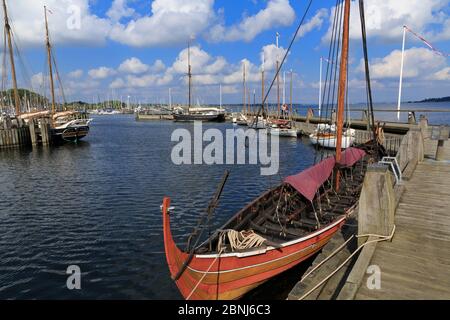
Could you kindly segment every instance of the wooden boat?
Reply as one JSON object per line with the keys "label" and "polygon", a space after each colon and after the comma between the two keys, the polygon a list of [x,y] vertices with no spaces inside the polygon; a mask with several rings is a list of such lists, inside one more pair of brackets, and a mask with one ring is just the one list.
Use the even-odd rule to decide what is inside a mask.
{"label": "wooden boat", "polygon": [[[169,197],[163,200],[163,221],[165,252],[171,275],[185,299],[236,299],[276,275],[300,263],[318,252],[342,226],[355,207],[361,188],[366,166],[366,153],[360,149],[351,148],[344,152],[340,164],[344,176],[352,179],[342,179],[340,193],[334,192],[332,186],[333,171],[336,164],[335,158],[331,157],[297,175],[286,178],[282,184],[264,193],[240,211],[205,242],[189,252],[179,249],[173,240],[170,226]],[[234,242],[254,242],[254,246],[235,247]]]}
{"label": "wooden boat", "polygon": [[290,120],[279,119],[271,122],[271,127],[269,128],[269,132],[271,135],[283,137],[297,137],[298,135],[298,131]]}
{"label": "wooden boat", "polygon": [[[183,297],[187,299],[236,299],[271,278],[300,263],[320,250],[342,226],[356,208],[368,163],[378,159],[382,148],[375,144],[376,139],[363,146],[356,148],[351,147],[342,152],[341,139],[343,131],[345,95],[347,78],[349,30],[350,0],[345,0],[342,43],[341,63],[339,81],[337,123],[336,155],[328,158],[299,174],[288,177],[278,186],[265,192],[237,213],[226,223],[201,244],[201,233],[193,232],[199,236],[192,247],[190,236],[186,250],[180,250],[173,240],[170,225],[170,198],[164,198],[162,210],[163,214],[163,231],[166,257],[172,278],[176,283]],[[208,207],[208,220],[217,203],[213,200]],[[223,188],[224,179],[215,197],[217,200]],[[365,60],[367,65],[368,58],[365,49]],[[368,77],[368,67],[365,73]]]}

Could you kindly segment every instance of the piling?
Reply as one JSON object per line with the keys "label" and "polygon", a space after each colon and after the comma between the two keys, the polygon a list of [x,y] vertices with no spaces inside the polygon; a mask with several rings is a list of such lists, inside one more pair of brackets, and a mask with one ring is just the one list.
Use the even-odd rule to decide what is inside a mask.
{"label": "piling", "polygon": [[36,146],[37,145],[37,141],[36,130],[34,118],[29,121],[29,129],[30,141],[32,146]]}
{"label": "piling", "polygon": [[[391,233],[394,223],[394,217],[396,200],[393,187],[394,183],[392,174],[387,166],[375,164],[368,166],[363,185],[359,201],[358,226],[358,235],[374,234],[387,236]],[[368,237],[361,237],[357,240],[359,245],[366,241]]]}
{"label": "piling", "polygon": [[39,124],[41,135],[42,145],[49,145],[51,141],[50,126],[49,122],[44,118],[43,118],[39,120]]}

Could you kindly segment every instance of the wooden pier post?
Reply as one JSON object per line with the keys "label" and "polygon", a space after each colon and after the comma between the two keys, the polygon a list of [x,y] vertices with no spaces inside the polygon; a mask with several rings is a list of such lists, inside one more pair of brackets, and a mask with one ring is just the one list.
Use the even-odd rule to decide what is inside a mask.
{"label": "wooden pier post", "polygon": [[31,143],[32,146],[36,146],[37,144],[37,139],[36,132],[35,123],[34,119],[30,119],[29,124],[29,131]]}
{"label": "wooden pier post", "polygon": [[431,139],[433,140],[437,140],[437,146],[435,160],[437,161],[441,161],[445,160],[444,151],[445,141],[449,140],[450,130],[449,126],[441,126],[432,130]]}
{"label": "wooden pier post", "polygon": [[409,134],[409,152],[408,157],[410,161],[414,161],[421,162],[424,160],[424,138],[422,132],[423,131],[419,128],[415,127],[410,129]]}
{"label": "wooden pier post", "polygon": [[41,133],[42,145],[49,145],[50,143],[50,125],[46,119],[40,119],[39,122],[40,129]]}
{"label": "wooden pier post", "polygon": [[[387,236],[391,234],[394,223],[394,217],[396,206],[396,201],[393,186],[393,179],[392,174],[387,166],[375,164],[368,167],[364,181],[359,203],[358,224],[358,235],[373,234]],[[368,237],[358,239],[358,244],[364,243]]]}

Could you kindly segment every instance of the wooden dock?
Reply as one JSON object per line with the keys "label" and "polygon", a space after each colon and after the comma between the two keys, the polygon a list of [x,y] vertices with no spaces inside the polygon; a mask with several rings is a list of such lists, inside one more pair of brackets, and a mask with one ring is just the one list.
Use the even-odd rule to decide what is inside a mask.
{"label": "wooden dock", "polygon": [[[381,289],[370,289],[366,285],[369,275],[365,275],[354,299],[450,299],[450,140],[445,143],[445,153],[447,161],[438,162],[427,159],[423,162],[418,164],[410,180],[405,183],[405,190],[396,211],[395,219],[396,231],[392,242],[379,242],[369,265],[379,266],[381,273]],[[425,155],[431,157],[436,149],[435,142],[428,139],[425,143]]]}
{"label": "wooden dock", "polygon": [[[420,126],[412,129],[403,138],[396,157],[403,175],[403,181],[397,184],[387,167],[375,165],[368,169],[357,211],[358,225],[354,234],[358,240],[357,244],[353,240],[339,251],[334,250],[350,236],[343,232],[335,236],[316,259],[308,271],[306,280],[297,283],[289,295],[290,300],[305,299],[310,300],[321,299],[356,300],[437,299],[450,299],[450,140],[446,141],[439,153],[441,161],[434,160],[437,155],[438,142],[431,139],[432,128]],[[374,285],[374,280],[379,281],[378,285]]]}

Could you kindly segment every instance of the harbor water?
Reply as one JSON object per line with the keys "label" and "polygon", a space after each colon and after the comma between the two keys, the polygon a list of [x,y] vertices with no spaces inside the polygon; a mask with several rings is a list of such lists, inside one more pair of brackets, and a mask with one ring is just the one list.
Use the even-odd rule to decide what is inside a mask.
{"label": "harbor water", "polygon": [[[1,150],[0,158],[0,299],[181,299],[180,294],[170,277],[164,253],[160,205],[164,196],[171,196],[174,209],[172,216],[172,228],[177,242],[182,245],[204,211],[226,169],[231,172],[215,215],[212,230],[219,226],[236,212],[266,189],[279,183],[285,176],[296,173],[314,164],[314,149],[306,139],[280,139],[280,172],[274,176],[260,176],[260,166],[252,165],[174,165],[171,160],[172,147],[171,134],[176,128],[185,128],[192,131],[192,124],[179,124],[169,121],[137,122],[129,115],[94,117],[90,133],[85,141],[53,148]],[[71,265],[78,265],[81,270],[81,290],[68,290],[66,269]],[[450,123],[450,113],[440,115],[429,114],[430,121],[437,124]],[[222,130],[233,128],[231,123],[205,124],[204,129],[212,127]],[[385,117],[395,117],[394,113]],[[426,107],[420,104],[417,108]]]}
{"label": "harbor water", "polygon": [[[313,164],[314,150],[309,144],[290,139],[281,141],[280,172],[277,176],[265,177],[260,175],[260,167],[251,165],[213,166],[202,165],[182,166],[174,165],[171,160],[171,135],[174,129],[184,127],[192,131],[192,124],[176,124],[169,121],[155,122],[136,122],[132,116],[95,117],[89,136],[81,143],[53,148],[37,148],[33,150],[3,150],[0,154],[0,259],[0,298],[81,299],[177,299],[181,297],[169,274],[163,251],[161,204],[164,196],[171,196],[174,209],[172,227],[178,243],[183,244],[207,206],[225,170],[229,169],[231,173],[216,213],[214,226],[218,226],[251,200],[267,188],[280,182],[282,177],[299,171]],[[66,270],[69,265],[78,265],[81,270],[81,290],[68,290],[66,284],[67,277]],[[203,125],[222,129],[233,128],[230,123]]]}

